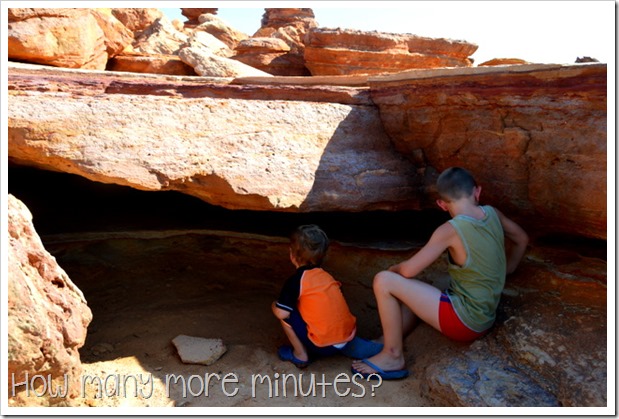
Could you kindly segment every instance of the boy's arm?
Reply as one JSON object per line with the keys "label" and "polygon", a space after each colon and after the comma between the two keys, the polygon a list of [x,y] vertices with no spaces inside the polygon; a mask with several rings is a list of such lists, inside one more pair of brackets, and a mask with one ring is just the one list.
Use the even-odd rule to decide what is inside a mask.
{"label": "boy's arm", "polygon": [[280,319],[281,320],[288,318],[290,316],[290,312],[287,311],[280,308],[276,306],[276,302],[275,300],[272,304],[272,310],[276,318]]}
{"label": "boy's arm", "polygon": [[498,215],[504,231],[505,237],[512,241],[514,244],[507,255],[507,274],[513,273],[522,259],[525,253],[529,240],[527,233],[517,224],[508,218],[498,210],[495,209]]}
{"label": "boy's arm", "polygon": [[407,278],[411,278],[415,277],[442,255],[445,250],[451,246],[453,238],[456,233],[454,229],[448,222],[437,228],[426,245],[409,259],[398,264],[391,266],[388,270],[399,274]]}

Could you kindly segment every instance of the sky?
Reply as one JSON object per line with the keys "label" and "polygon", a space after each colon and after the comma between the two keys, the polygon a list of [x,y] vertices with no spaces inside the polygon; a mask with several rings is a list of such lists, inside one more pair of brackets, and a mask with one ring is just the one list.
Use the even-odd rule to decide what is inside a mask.
{"label": "sky", "polygon": [[[396,33],[408,33],[425,37],[461,40],[478,45],[478,49],[472,56],[476,65],[493,58],[517,58],[536,63],[574,63],[577,57],[588,56],[610,64],[615,62],[615,2],[610,0],[594,1],[458,1],[421,1],[345,2],[337,1],[299,2],[295,1],[279,2],[183,2],[183,7],[200,6],[220,6],[217,15],[232,27],[251,36],[258,29],[265,7],[311,7],[319,27],[350,29]],[[178,7],[171,8],[163,7],[169,5],[175,6],[182,2],[155,2],[152,7],[158,7],[171,19],[187,20]],[[257,3],[262,8],[254,8]]]}

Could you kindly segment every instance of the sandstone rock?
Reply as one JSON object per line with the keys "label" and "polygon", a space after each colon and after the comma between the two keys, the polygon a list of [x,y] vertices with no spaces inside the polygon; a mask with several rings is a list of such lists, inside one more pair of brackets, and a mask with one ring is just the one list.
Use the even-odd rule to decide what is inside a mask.
{"label": "sandstone rock", "polygon": [[[422,381],[422,392],[425,398],[440,406],[532,406],[597,407],[607,406],[608,383],[607,368],[607,320],[606,261],[593,255],[587,256],[580,252],[587,251],[587,247],[568,249],[563,242],[562,247],[541,247],[533,243],[516,272],[508,276],[497,314],[497,321],[488,335],[470,344],[452,342],[444,338],[445,346],[437,353],[429,353],[423,349],[426,342],[420,334],[408,338],[409,347],[415,348],[414,372]],[[433,331],[424,338],[435,341],[438,333]]]}
{"label": "sandstone rock", "polygon": [[[24,204],[10,194],[8,200],[8,370],[9,396],[16,397],[15,404],[28,404],[37,398],[37,403],[66,403],[79,394],[79,379],[81,364],[78,350],[85,342],[87,327],[93,317],[82,293],[73,283],[56,261],[45,249],[32,224],[32,216]],[[69,386],[65,400],[56,400],[51,393],[29,388],[31,381],[27,382],[30,398],[24,395],[26,387],[19,384],[36,375],[44,376],[53,388]],[[36,384],[42,385],[41,379]],[[35,395],[42,394],[42,399]],[[13,388],[17,394],[13,396]]]}
{"label": "sandstone rock", "polygon": [[176,75],[197,75],[193,68],[185,63],[176,55],[151,55],[147,56],[129,55],[119,55],[109,60],[107,70],[128,72],[161,74]]}
{"label": "sandstone rock", "polygon": [[178,55],[182,61],[193,68],[196,73],[202,76],[215,77],[230,77],[269,76],[269,74],[237,61],[216,55],[209,49],[201,47],[185,47],[180,50]]}
{"label": "sandstone rock", "polygon": [[210,339],[183,335],[179,335],[172,340],[172,342],[176,348],[183,363],[190,364],[212,365],[214,363],[228,350],[221,339]]}
{"label": "sandstone rock", "polygon": [[464,166],[472,170],[483,189],[482,201],[495,205],[527,227],[530,232],[559,232],[606,239],[607,210],[606,205],[607,123],[606,64],[568,65],[519,65],[507,67],[483,67],[467,69],[415,71],[370,79],[372,98],[379,107],[385,128],[399,150],[417,164],[438,173],[449,166]]}
{"label": "sandstone rock", "polygon": [[226,44],[230,49],[234,50],[240,41],[248,38],[248,35],[235,29],[229,25],[224,20],[213,14],[204,14],[199,16],[198,20],[199,24],[194,29],[194,31],[204,31],[214,36],[218,39]]}
{"label": "sandstone rock", "polygon": [[261,68],[273,75],[290,76],[310,76],[309,70],[305,66],[304,54],[305,48],[305,37],[309,29],[317,26],[312,9],[270,9],[266,8],[263,17],[260,28],[251,38],[271,38],[283,40],[290,48],[289,52],[275,56],[270,52],[260,51],[260,47],[255,51],[251,51],[245,46],[244,50],[238,51],[238,56],[234,58],[244,62],[250,61],[257,63]]}
{"label": "sandstone rock", "polygon": [[154,22],[139,34],[133,44],[133,51],[145,55],[162,55],[171,55],[178,54],[179,50],[187,43],[188,39],[187,35],[177,30],[165,16],[163,16]]}
{"label": "sandstone rock", "polygon": [[496,58],[484,62],[479,64],[478,66],[488,66],[505,65],[528,64],[532,64],[524,60],[516,58]]}
{"label": "sandstone rock", "polygon": [[437,406],[484,407],[543,407],[560,406],[556,397],[547,391],[528,376],[518,369],[503,361],[486,348],[482,339],[472,344],[469,350],[455,353],[448,348],[444,348],[434,355],[434,361],[430,363],[425,370],[421,386],[422,394]]}
{"label": "sandstone rock", "polygon": [[89,9],[57,9],[10,9],[8,29],[8,59],[60,67],[92,69],[105,69],[108,58],[105,35],[93,14]]}
{"label": "sandstone rock", "polygon": [[163,12],[156,8],[112,8],[112,13],[123,25],[133,32],[138,33],[152,25],[157,20],[164,16]]}
{"label": "sandstone rock", "polygon": [[194,24],[198,23],[198,20],[201,15],[208,14],[216,15],[219,8],[181,8],[181,14],[187,18],[189,24]]}
{"label": "sandstone rock", "polygon": [[283,40],[275,38],[265,38],[253,37],[241,41],[237,47],[237,52],[242,53],[250,51],[258,53],[284,53],[290,51],[290,48]]}
{"label": "sandstone rock", "polygon": [[296,88],[274,86],[212,85],[203,80],[189,81],[151,78],[143,79],[108,73],[98,76],[70,71],[52,73],[50,69],[19,70],[14,66],[10,70],[9,107],[9,156],[12,161],[80,175],[96,181],[126,185],[143,190],[177,190],[227,208],[288,211],[359,211],[377,209],[420,208],[416,192],[421,185],[415,167],[395,150],[384,132],[378,112],[367,98],[367,88],[312,86]]}
{"label": "sandstone rock", "polygon": [[545,252],[542,260],[536,260],[536,255],[531,255],[530,260],[519,275],[509,280],[509,288],[518,293],[503,304],[501,316],[504,320],[496,333],[497,345],[506,349],[513,361],[531,376],[543,377],[544,384],[557,398],[562,406],[606,406],[608,389],[607,340],[607,279],[604,274],[606,263],[600,260],[581,256],[573,252],[555,252]]}
{"label": "sandstone rock", "polygon": [[305,40],[305,51],[304,56],[306,64],[312,75],[339,75],[395,73],[411,69],[447,67],[470,67],[472,63],[468,57],[476,51],[476,45],[462,41],[429,38],[412,35],[371,32],[343,29],[314,28],[310,29]]}
{"label": "sandstone rock", "polygon": [[298,75],[297,67],[300,65],[305,68],[303,62],[295,61],[291,61],[290,48],[283,40],[276,38],[250,38],[240,42],[236,49],[236,55],[232,58],[234,59],[270,74],[284,76],[291,76]]}
{"label": "sandstone rock", "polygon": [[317,26],[315,19],[315,16],[311,8],[265,8],[261,23],[261,28],[271,28],[275,29],[292,26],[298,27],[302,27],[306,30]]}
{"label": "sandstone rock", "polygon": [[133,40],[133,33],[112,14],[112,9],[91,9],[91,13],[96,19],[98,24],[103,31],[105,36],[105,42],[108,57],[113,57],[123,51],[126,46],[131,44]]}
{"label": "sandstone rock", "polygon": [[188,37],[187,44],[183,47],[192,47],[203,48],[208,50],[215,55],[223,57],[229,57],[233,55],[233,51],[223,42],[218,39],[214,36],[209,33],[201,31],[195,31]]}

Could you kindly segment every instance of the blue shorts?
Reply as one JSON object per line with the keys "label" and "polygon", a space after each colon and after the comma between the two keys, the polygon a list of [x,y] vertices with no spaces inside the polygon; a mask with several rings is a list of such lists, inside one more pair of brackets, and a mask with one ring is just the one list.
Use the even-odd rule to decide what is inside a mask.
{"label": "blue shorts", "polygon": [[293,330],[304,346],[309,354],[316,356],[329,356],[340,352],[340,350],[334,346],[318,347],[308,338],[307,325],[297,310],[290,312],[290,316],[283,321],[291,326]]}

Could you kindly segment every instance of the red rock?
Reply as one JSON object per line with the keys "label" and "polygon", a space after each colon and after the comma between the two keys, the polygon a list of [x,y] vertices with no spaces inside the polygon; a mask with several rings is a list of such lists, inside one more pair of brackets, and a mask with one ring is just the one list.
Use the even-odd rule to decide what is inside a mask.
{"label": "red rock", "polygon": [[505,65],[528,64],[532,64],[524,60],[516,58],[496,58],[484,62],[479,64],[478,66],[490,66]]}
{"label": "red rock", "polygon": [[[8,200],[8,322],[8,365],[7,374],[9,386],[9,394],[15,404],[45,404],[70,403],[70,399],[79,396],[81,364],[78,349],[85,343],[87,327],[92,319],[92,314],[83,295],[56,261],[45,249],[32,223],[32,216],[26,206],[10,194]],[[52,381],[54,390],[60,386],[65,396],[58,399],[51,397],[51,393],[29,387],[30,397],[25,396],[27,386],[18,386],[29,378],[28,386],[35,375],[40,375]],[[34,380],[35,384],[41,385],[42,380]],[[35,395],[42,394],[42,398]]]}
{"label": "red rock", "polygon": [[272,52],[254,51],[247,47],[252,44],[243,45],[234,58],[247,63],[252,62],[267,73],[280,76],[310,76],[309,70],[305,66],[304,52],[305,48],[305,37],[309,29],[317,26],[312,9],[270,9],[266,8],[263,16],[261,28],[253,35],[252,39],[272,38],[282,40],[290,48],[288,52],[276,54]]}
{"label": "red rock", "polygon": [[112,8],[112,14],[130,30],[137,33],[145,29],[155,22],[158,19],[164,16],[160,10],[155,8]]}
{"label": "red rock", "polygon": [[204,31],[212,35],[227,45],[230,49],[234,50],[241,41],[249,37],[245,34],[235,29],[229,25],[219,17],[213,14],[204,14],[199,16],[198,20],[199,24],[193,29],[196,31]]}
{"label": "red rock", "polygon": [[290,48],[283,40],[276,38],[249,38],[242,41],[237,45],[236,54],[232,58],[253,67],[273,75],[286,76],[291,76],[298,75],[295,68],[299,65],[305,68],[303,60],[294,62],[291,61],[292,57],[289,53]]}
{"label": "red rock", "polygon": [[560,232],[606,239],[607,201],[606,189],[607,151],[607,70],[604,64],[585,65],[524,65],[448,70],[413,71],[392,76],[370,78],[371,96],[380,109],[384,126],[398,149],[419,165],[434,173],[452,166],[468,167],[483,187],[482,201],[497,206],[529,227],[529,231]]}
{"label": "red rock", "polygon": [[89,9],[10,9],[8,29],[8,54],[9,60],[23,61],[60,67],[92,69],[104,69],[108,59],[105,34]]}
{"label": "red rock", "polygon": [[186,17],[190,20],[194,20],[197,21],[199,17],[204,14],[210,14],[217,15],[218,8],[181,8],[181,14]]}
{"label": "red rock", "polygon": [[314,13],[311,8],[265,8],[261,23],[261,28],[271,28],[276,29],[284,27],[293,26],[302,27],[306,29],[312,28],[317,26]]}
{"label": "red rock", "polygon": [[413,69],[448,67],[469,67],[473,63],[468,57],[475,52],[478,46],[462,41],[427,38],[414,35],[406,35],[338,29],[314,28],[307,33],[304,57],[308,68],[312,75],[340,75],[393,73]]}
{"label": "red rock", "polygon": [[141,73],[165,74],[172,75],[197,75],[193,68],[185,63],[176,55],[158,55],[140,56],[120,55],[111,59],[108,63],[107,70],[114,71],[119,71]]}
{"label": "red rock", "polygon": [[189,19],[184,23],[185,27],[192,28],[199,24],[199,18],[201,15],[208,14],[216,15],[218,10],[217,8],[181,8],[181,14]]}
{"label": "red rock", "polygon": [[131,44],[133,40],[133,32],[130,30],[114,16],[111,9],[91,9],[92,14],[103,31],[105,36],[105,44],[107,48],[108,57],[113,57],[122,52],[126,46]]}

